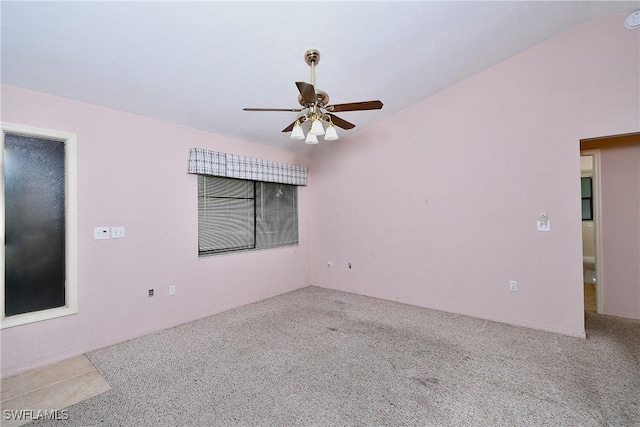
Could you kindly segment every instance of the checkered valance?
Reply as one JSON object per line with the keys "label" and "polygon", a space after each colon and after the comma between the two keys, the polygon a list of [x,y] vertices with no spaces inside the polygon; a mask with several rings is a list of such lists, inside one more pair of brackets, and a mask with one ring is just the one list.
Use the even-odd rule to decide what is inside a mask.
{"label": "checkered valance", "polygon": [[191,148],[189,152],[188,173],[218,176],[259,181],[298,185],[306,185],[307,177],[307,168],[300,166],[274,162],[197,148]]}

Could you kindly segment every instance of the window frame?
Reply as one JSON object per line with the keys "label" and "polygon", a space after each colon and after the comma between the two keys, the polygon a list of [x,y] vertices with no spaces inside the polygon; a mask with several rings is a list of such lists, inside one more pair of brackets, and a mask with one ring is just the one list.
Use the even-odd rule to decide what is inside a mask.
{"label": "window frame", "polygon": [[[594,198],[593,183],[593,176],[581,176],[581,201],[583,204],[585,200],[589,200],[590,213],[590,217],[586,218],[582,217],[582,221],[594,221],[594,211],[593,202]],[[582,194],[582,180],[588,179],[590,188],[590,196],[586,197]]]}
{"label": "window frame", "polygon": [[[0,301],[2,305],[0,323],[0,329],[8,328],[61,317],[78,313],[78,256],[77,185],[77,138],[76,134],[10,123],[2,122],[1,128],[3,147],[0,153],[0,162],[2,169],[0,176],[0,201],[4,208],[4,140],[6,134],[18,135],[28,137],[63,142],[65,146],[65,238],[66,242],[65,267],[66,271],[65,292],[65,306],[14,315],[7,317],[5,313],[5,244],[0,247],[0,266],[3,272],[0,281]],[[4,243],[5,237],[5,211],[3,207],[0,211],[0,233]]]}
{"label": "window frame", "polygon": [[[198,241],[197,248],[199,258],[204,258],[212,256],[225,255],[258,251],[263,250],[275,249],[295,246],[299,246],[299,221],[298,186],[294,184],[290,184],[228,177],[220,176],[213,176],[202,174],[196,174],[198,178],[197,185],[198,199],[200,190],[199,185],[200,177],[238,180],[252,183],[254,187],[253,231],[254,237],[253,247],[236,249],[232,248],[219,250],[207,251],[201,251],[200,246],[200,214],[198,206],[198,233],[197,237]],[[258,208],[257,186],[262,184],[284,185],[293,188],[295,201],[295,211],[296,219],[295,223],[296,229],[296,241],[292,243],[288,243],[269,246],[258,247],[258,241],[259,227],[257,226],[259,209]]]}

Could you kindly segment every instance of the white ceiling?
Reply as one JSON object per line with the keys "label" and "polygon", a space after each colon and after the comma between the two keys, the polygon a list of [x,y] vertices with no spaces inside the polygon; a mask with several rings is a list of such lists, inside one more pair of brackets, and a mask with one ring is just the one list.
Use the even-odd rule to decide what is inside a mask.
{"label": "white ceiling", "polygon": [[340,144],[360,130],[509,57],[582,22],[598,16],[620,14],[621,27],[628,13],[640,8],[640,2],[562,2],[556,1],[538,2],[398,2],[306,2],[14,2],[2,1],[2,81],[9,84],[152,117],[249,141],[266,144],[290,150],[307,150],[303,143],[290,140],[281,130],[296,119],[293,112],[243,112],[242,107],[298,108],[295,81],[310,81],[310,69],[303,59],[303,52],[311,47],[319,49],[322,57],[316,69],[316,87],[329,93],[332,104],[378,99],[384,102],[383,110],[337,114],[357,126],[352,131],[339,130]]}

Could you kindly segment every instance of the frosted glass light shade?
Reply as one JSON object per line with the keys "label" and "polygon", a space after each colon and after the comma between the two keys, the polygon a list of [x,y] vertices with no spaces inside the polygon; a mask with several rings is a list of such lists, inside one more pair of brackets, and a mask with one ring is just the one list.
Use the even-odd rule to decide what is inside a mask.
{"label": "frosted glass light shade", "polygon": [[333,124],[329,124],[326,129],[326,131],[324,139],[330,141],[339,139],[337,133]]}
{"label": "frosted glass light shade", "polygon": [[300,124],[296,122],[296,123],[293,128],[290,138],[296,140],[300,140],[305,139],[305,137],[304,133]]}
{"label": "frosted glass light shade", "polygon": [[312,121],[312,125],[310,130],[309,133],[315,135],[324,135],[325,133],[324,129],[323,129],[321,121],[317,119],[316,119]]}
{"label": "frosted glass light shade", "polygon": [[305,143],[308,144],[318,144],[319,142],[316,135],[315,135],[310,132],[309,132],[306,138]]}

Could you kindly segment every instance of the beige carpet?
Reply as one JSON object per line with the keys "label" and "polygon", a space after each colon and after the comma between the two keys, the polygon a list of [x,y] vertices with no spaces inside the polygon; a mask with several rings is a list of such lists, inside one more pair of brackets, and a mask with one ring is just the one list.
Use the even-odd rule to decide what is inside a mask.
{"label": "beige carpet", "polygon": [[317,425],[528,426],[631,426],[640,424],[640,322],[587,314],[588,340],[573,338],[319,288],[310,287],[90,353],[89,357],[113,389],[68,408],[69,420],[55,422],[55,426],[80,425],[148,425],[286,426]]}

